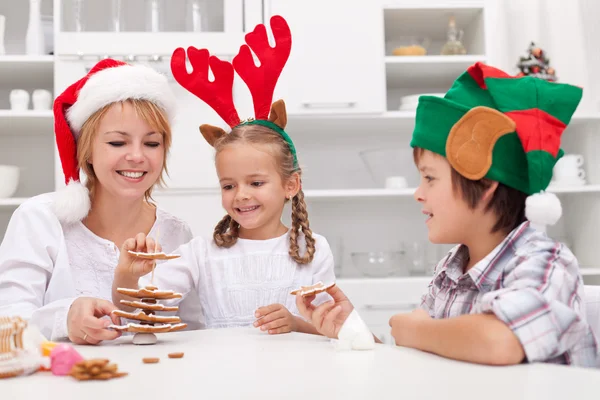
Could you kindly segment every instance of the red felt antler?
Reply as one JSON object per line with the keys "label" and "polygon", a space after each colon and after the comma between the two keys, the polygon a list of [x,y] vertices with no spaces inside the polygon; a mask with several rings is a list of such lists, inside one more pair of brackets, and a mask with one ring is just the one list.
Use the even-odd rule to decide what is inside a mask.
{"label": "red felt antler", "polygon": [[[249,88],[252,95],[256,119],[268,119],[271,104],[276,83],[289,56],[291,48],[291,33],[288,25],[284,18],[276,15],[271,18],[270,24],[275,40],[275,47],[270,46],[264,24],[257,25],[253,32],[248,33],[245,37],[247,45],[242,45],[238,53],[233,60],[233,66]],[[254,52],[260,61],[260,66],[255,65],[250,49]]]}
{"label": "red felt antler", "polygon": [[[194,47],[188,47],[187,54],[193,69],[191,73],[187,73],[186,62],[186,51],[182,48],[177,48],[173,53],[171,60],[171,69],[174,77],[179,84],[211,106],[226,123],[231,127],[236,126],[241,122],[234,105],[232,90],[233,86],[234,72],[231,63],[221,60],[215,56],[210,56],[207,49],[198,49]],[[214,76],[214,82],[209,81],[209,64]]]}

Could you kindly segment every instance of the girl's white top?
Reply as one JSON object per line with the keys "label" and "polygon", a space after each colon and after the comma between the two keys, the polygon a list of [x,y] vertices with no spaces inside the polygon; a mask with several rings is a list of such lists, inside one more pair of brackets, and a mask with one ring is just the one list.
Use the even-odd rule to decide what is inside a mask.
{"label": "girl's white top", "polygon": [[[289,293],[300,286],[309,286],[320,281],[327,284],[335,281],[333,257],[329,246],[325,238],[316,234],[312,234],[316,241],[316,249],[313,262],[303,265],[296,263],[289,255],[289,231],[281,237],[265,240],[238,239],[237,243],[229,248],[219,248],[213,241],[198,237],[173,252],[181,255],[181,258],[168,261],[158,266],[155,271],[154,284],[160,288],[171,289],[184,295],[184,299],[194,296],[198,296],[207,328],[250,326],[256,319],[255,311],[260,307],[278,303],[284,305],[292,314],[299,315],[295,302],[295,297]],[[300,235],[300,254],[304,254],[305,247],[304,236]],[[328,298],[327,293],[321,293],[315,302],[317,304]],[[140,280],[140,287],[148,282],[148,275]]]}
{"label": "girl's white top", "polygon": [[[76,298],[84,296],[111,300],[112,283],[120,252],[113,242],[96,236],[80,222],[69,225],[61,224],[51,209],[54,192],[31,198],[21,205],[12,216],[0,248],[0,316],[19,316],[29,319],[50,341],[67,338],[67,316],[70,306]],[[152,238],[160,226],[160,242],[165,252],[169,253],[193,238],[188,225],[179,219],[158,208],[155,222],[149,234]],[[187,301],[181,305],[180,314],[183,320],[202,321],[199,307]]]}

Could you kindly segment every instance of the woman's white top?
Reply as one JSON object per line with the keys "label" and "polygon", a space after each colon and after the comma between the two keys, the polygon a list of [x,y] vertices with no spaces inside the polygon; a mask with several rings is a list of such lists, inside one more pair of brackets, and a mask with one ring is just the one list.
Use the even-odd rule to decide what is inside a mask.
{"label": "woman's white top", "polygon": [[[295,302],[295,297],[289,293],[300,286],[310,286],[320,281],[327,284],[335,281],[333,256],[325,238],[316,234],[312,234],[316,241],[316,251],[312,263],[302,265],[297,263],[289,256],[289,231],[282,236],[267,240],[256,240],[238,239],[237,243],[230,248],[220,248],[211,240],[198,237],[174,251],[182,257],[158,265],[155,271],[154,284],[162,289],[168,289],[183,293],[185,299],[194,296],[198,296],[207,328],[250,326],[256,319],[254,314],[257,308],[277,303],[284,305],[292,314],[299,315]],[[300,247],[302,255],[305,247],[304,237],[301,235]],[[316,304],[329,297],[324,293],[319,295]],[[146,276],[140,282],[140,287],[148,282]]]}
{"label": "woman's white top", "polygon": [[[61,225],[51,208],[54,192],[30,198],[13,213],[0,248],[0,316],[21,316],[37,326],[48,339],[56,340],[68,337],[67,326],[67,316],[70,306],[76,298],[84,296],[111,300],[112,283],[120,252],[113,242],[96,236],[80,222],[69,225]],[[151,238],[160,226],[160,242],[164,252],[171,252],[192,238],[191,231],[186,223],[157,207],[155,222],[149,234]],[[188,302],[181,305],[180,314],[184,320],[200,321],[199,308]]]}

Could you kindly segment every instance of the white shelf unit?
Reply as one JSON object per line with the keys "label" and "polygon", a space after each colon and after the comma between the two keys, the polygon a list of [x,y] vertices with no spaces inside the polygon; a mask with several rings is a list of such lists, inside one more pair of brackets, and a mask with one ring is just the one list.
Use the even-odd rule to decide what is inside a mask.
{"label": "white shelf unit", "polygon": [[[410,1],[383,7],[383,19],[385,35],[385,65],[387,88],[387,111],[398,111],[403,96],[431,93],[444,93],[449,89],[453,81],[472,64],[479,61],[484,62],[488,61],[488,41],[486,25],[485,2],[448,2],[444,5],[433,3],[417,5]],[[457,29],[465,33],[461,40],[466,49],[466,55],[441,55],[441,50],[447,39],[447,28],[451,17],[455,18]],[[420,44],[426,48],[426,56],[393,56],[393,50],[400,46],[410,45],[411,43]]]}
{"label": "white shelf unit", "polygon": [[[0,200],[0,241],[3,237],[6,226],[14,209],[27,199],[38,194],[54,190],[54,154],[53,115],[52,110],[33,111],[31,97],[34,90],[39,89],[49,90],[54,96],[54,72],[55,58],[52,54],[52,34],[45,32],[48,54],[25,55],[25,39],[28,22],[28,2],[0,2],[0,13],[6,16],[5,46],[7,54],[0,56],[0,164],[18,166],[20,175],[18,187],[14,197]],[[30,94],[29,109],[25,111],[15,111],[10,109],[9,95],[12,89],[26,90]],[[42,1],[42,11],[43,18],[53,15],[53,1]]]}

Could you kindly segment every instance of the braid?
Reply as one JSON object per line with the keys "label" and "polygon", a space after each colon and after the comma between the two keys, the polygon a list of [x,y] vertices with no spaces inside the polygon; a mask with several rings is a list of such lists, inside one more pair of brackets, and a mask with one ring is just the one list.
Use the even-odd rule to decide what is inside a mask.
{"label": "braid", "polygon": [[232,219],[230,215],[226,215],[217,225],[215,228],[213,236],[215,242],[218,247],[223,247],[228,248],[234,245],[237,241],[239,234],[239,225],[236,221]]}
{"label": "braid", "polygon": [[[290,233],[290,248],[289,253],[293,260],[300,264],[308,264],[313,260],[315,251],[315,241],[309,226],[308,215],[306,208],[303,191],[301,189],[292,200],[292,229]],[[302,256],[299,255],[299,247],[298,243],[299,229],[304,234],[306,246],[306,253]]]}

